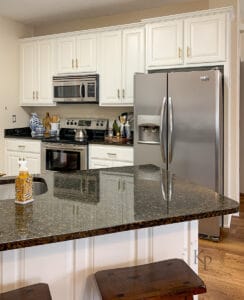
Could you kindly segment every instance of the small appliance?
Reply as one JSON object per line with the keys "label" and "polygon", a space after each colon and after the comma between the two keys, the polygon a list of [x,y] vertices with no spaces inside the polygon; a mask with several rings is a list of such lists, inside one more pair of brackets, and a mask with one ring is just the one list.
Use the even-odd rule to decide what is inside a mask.
{"label": "small appliance", "polygon": [[98,73],[93,75],[77,75],[55,76],[53,78],[53,97],[54,102],[69,103],[99,103],[99,77]]}

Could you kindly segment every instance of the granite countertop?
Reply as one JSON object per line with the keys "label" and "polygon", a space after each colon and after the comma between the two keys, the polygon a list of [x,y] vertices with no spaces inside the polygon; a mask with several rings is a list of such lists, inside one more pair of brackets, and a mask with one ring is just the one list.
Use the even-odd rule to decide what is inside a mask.
{"label": "granite countertop", "polygon": [[[44,138],[46,142],[46,140],[48,136],[40,136],[32,137],[31,135],[31,131],[29,127],[23,127],[25,128],[6,129],[5,130],[5,138],[14,138],[21,139],[38,140],[42,141]],[[133,140],[123,141],[112,141],[99,139],[95,139],[91,141],[88,140],[88,144],[95,144],[106,145],[129,146],[133,146]]]}
{"label": "granite countertop", "polygon": [[63,241],[129,230],[192,220],[237,212],[239,208],[239,203],[226,197],[220,195],[211,190],[179,178],[153,165],[136,166],[82,171],[67,173],[53,172],[33,177],[35,181],[43,182],[43,188],[47,183],[47,192],[34,196],[34,202],[24,205],[14,204],[14,177],[5,177],[0,178],[0,233],[0,251],[5,250]]}
{"label": "granite countertop", "polygon": [[122,141],[118,141],[104,140],[95,140],[97,139],[90,141],[87,142],[90,144],[108,145],[123,146],[133,146],[133,140]]}

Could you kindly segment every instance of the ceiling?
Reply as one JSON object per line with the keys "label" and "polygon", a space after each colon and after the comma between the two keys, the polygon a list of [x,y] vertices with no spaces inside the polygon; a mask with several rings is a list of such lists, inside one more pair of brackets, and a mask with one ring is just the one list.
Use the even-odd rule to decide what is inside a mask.
{"label": "ceiling", "polygon": [[192,2],[198,0],[0,0],[0,16],[6,17],[25,24],[34,26],[46,23],[53,23],[63,21],[67,21],[80,18],[89,18],[109,15],[151,8],[155,8],[169,3]]}

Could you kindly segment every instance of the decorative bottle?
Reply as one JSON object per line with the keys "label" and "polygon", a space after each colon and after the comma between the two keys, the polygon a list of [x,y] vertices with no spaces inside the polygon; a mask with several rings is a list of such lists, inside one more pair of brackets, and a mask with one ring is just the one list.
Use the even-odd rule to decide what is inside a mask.
{"label": "decorative bottle", "polygon": [[46,112],[46,115],[44,119],[43,120],[43,125],[45,128],[45,132],[48,133],[50,131],[51,127],[51,119],[49,113],[50,112]]}
{"label": "decorative bottle", "polygon": [[15,186],[16,196],[15,203],[24,204],[28,203],[33,201],[32,194],[32,176],[29,174],[27,166],[27,161],[24,159],[19,159],[18,164],[19,162],[19,175],[16,177],[15,182]]}

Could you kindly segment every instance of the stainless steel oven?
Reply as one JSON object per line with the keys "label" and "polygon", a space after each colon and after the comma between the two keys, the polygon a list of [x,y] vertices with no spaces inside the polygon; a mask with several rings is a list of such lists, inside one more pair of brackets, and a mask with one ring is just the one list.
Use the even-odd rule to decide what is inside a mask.
{"label": "stainless steel oven", "polygon": [[68,103],[99,103],[99,77],[98,73],[93,75],[77,75],[55,76],[53,78],[53,96],[55,102]]}
{"label": "stainless steel oven", "polygon": [[53,171],[70,171],[83,170],[87,169],[87,145],[73,144],[54,143],[42,142],[42,150],[41,166],[42,172]]}

